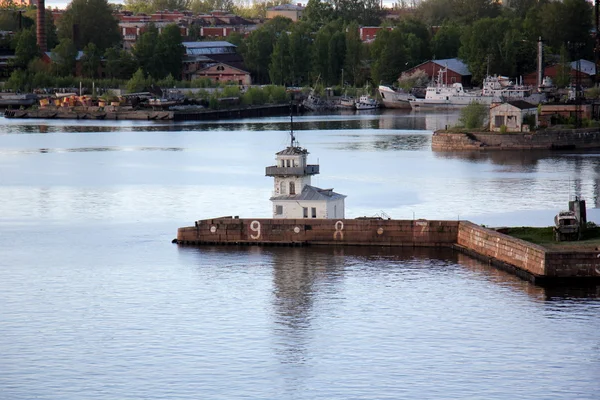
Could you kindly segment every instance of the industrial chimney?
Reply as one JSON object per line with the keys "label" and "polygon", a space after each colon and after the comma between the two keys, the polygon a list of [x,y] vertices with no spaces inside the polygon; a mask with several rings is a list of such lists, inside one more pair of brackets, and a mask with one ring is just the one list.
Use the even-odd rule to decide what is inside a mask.
{"label": "industrial chimney", "polygon": [[46,52],[47,50],[46,31],[45,16],[45,0],[38,0],[37,17],[37,44],[41,51],[42,52]]}

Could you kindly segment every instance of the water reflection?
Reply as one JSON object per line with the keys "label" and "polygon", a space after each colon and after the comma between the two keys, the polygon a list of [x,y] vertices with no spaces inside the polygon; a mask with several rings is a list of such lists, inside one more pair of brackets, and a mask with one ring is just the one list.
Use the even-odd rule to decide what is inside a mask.
{"label": "water reflection", "polygon": [[406,134],[372,135],[343,135],[346,140],[339,141],[334,148],[346,151],[395,151],[406,150],[411,151],[429,149],[431,140],[430,135],[422,134],[414,134],[408,133]]}

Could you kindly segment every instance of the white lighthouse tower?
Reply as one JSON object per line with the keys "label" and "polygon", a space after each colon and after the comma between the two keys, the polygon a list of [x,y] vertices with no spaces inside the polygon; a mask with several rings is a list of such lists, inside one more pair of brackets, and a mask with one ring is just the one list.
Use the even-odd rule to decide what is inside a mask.
{"label": "white lighthouse tower", "polygon": [[290,145],[285,149],[275,154],[277,165],[266,167],[266,176],[274,176],[274,188],[273,195],[270,199],[273,204],[273,218],[289,218],[298,219],[302,218],[343,219],[345,214],[344,205],[345,195],[333,192],[333,189],[321,189],[310,185],[312,175],[319,174],[319,165],[311,165],[307,164],[308,151],[298,146],[292,129],[290,133]]}

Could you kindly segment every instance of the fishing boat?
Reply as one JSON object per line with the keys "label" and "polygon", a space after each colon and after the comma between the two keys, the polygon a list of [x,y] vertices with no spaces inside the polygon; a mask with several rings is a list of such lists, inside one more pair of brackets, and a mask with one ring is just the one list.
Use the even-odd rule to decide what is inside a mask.
{"label": "fishing boat", "polygon": [[416,98],[412,94],[401,89],[397,89],[387,86],[381,85],[377,88],[382,99],[383,105],[387,108],[411,109],[410,100]]}
{"label": "fishing boat", "polygon": [[355,109],[355,103],[356,101],[354,97],[348,96],[345,93],[344,95],[340,97],[339,103],[339,107],[345,109]]}
{"label": "fishing boat", "polygon": [[371,96],[364,94],[366,95],[361,95],[357,101],[355,103],[356,110],[370,110],[379,108],[379,102],[371,97]]}

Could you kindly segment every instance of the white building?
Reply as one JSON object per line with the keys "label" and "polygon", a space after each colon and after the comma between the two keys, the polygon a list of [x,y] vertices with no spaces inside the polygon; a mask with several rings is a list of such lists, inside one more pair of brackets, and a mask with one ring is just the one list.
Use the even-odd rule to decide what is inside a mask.
{"label": "white building", "polygon": [[521,100],[517,100],[490,106],[490,131],[502,131],[503,129],[507,132],[528,132],[533,128],[538,125],[537,111],[537,106]]}
{"label": "white building", "polygon": [[319,173],[319,165],[307,165],[307,159],[308,151],[294,144],[294,137],[292,133],[290,146],[276,154],[277,165],[266,167],[266,176],[274,176],[274,190],[271,199],[273,206],[273,218],[279,219],[283,218],[294,219],[308,218],[331,219],[343,219],[345,215],[344,204],[345,195],[336,193],[331,189],[321,189],[311,185],[311,176]]}

